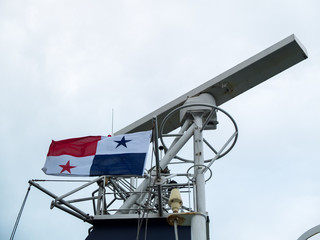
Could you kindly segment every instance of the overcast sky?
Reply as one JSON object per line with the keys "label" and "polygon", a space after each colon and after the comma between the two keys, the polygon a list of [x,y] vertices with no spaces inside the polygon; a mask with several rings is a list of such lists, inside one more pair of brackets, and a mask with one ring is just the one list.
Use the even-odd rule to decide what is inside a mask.
{"label": "overcast sky", "polygon": [[[309,58],[221,106],[234,117],[239,127],[239,139],[232,152],[212,166],[213,176],[206,186],[211,238],[219,240],[296,240],[303,232],[320,223],[320,161],[319,156],[320,90],[320,2],[316,0],[222,1],[121,1],[98,0],[92,1],[0,0],[0,157],[2,173],[0,179],[1,190],[0,209],[2,219],[0,225],[0,239],[9,239],[16,218],[28,186],[28,179],[51,179],[41,171],[51,141],[89,135],[106,135],[112,132],[111,112],[114,108],[114,131],[118,130],[288,36],[294,33],[308,50]],[[41,239],[85,239],[89,225],[57,209],[50,210],[51,199],[37,189],[32,188],[16,234],[16,240]],[[58,194],[65,186],[59,183],[43,185]]]}

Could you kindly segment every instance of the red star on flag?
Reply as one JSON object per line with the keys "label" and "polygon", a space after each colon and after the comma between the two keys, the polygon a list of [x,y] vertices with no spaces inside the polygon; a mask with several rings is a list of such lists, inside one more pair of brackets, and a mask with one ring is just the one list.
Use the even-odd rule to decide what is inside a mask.
{"label": "red star on flag", "polygon": [[67,165],[58,165],[63,168],[62,169],[60,173],[64,173],[62,172],[67,171],[70,173],[72,172],[70,171],[71,169],[77,167],[75,166],[70,166],[70,161],[69,161],[65,164]]}

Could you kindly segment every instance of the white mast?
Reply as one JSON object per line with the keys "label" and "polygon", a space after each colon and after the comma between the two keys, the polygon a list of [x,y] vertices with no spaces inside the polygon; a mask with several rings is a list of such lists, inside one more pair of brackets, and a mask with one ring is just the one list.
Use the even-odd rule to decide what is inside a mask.
{"label": "white mast", "polygon": [[[87,239],[92,240],[104,239],[106,234],[119,240],[128,239],[129,230],[139,222],[136,239],[140,239],[141,219],[148,219],[158,226],[152,234],[154,240],[163,239],[161,231],[157,230],[159,223],[166,232],[172,234],[171,229],[167,225],[167,221],[174,226],[176,239],[180,228],[185,239],[198,240],[209,240],[208,227],[208,214],[206,208],[205,178],[205,174],[210,168],[214,161],[226,155],[233,147],[237,139],[238,130],[235,122],[229,114],[218,106],[222,104],[303,60],[307,58],[306,50],[293,34],[281,41],[194,89],[117,132],[116,135],[148,130],[152,129],[156,118],[160,127],[155,129],[155,142],[158,135],[165,150],[165,154],[161,160],[157,159],[157,166],[151,169],[138,187],[133,186],[125,177],[113,176],[102,176],[60,196],[55,195],[41,186],[33,179],[29,183],[53,198],[51,208],[56,207],[84,221],[93,224],[93,229]],[[204,131],[209,130],[215,130],[217,126],[217,111],[225,114],[231,121],[235,129],[228,141],[217,151],[204,139]],[[193,208],[181,204],[182,212],[171,214],[168,206],[170,193],[173,187],[187,190],[188,194],[193,193]],[[189,180],[185,183],[175,183],[169,180],[174,179],[180,173],[172,173],[165,171],[168,165],[175,158],[192,165],[186,173],[180,174]],[[94,185],[98,182],[98,189],[94,191],[90,197],[77,199],[65,199],[85,188]],[[193,136],[193,155],[191,160],[182,159],[178,157],[179,152]],[[94,210],[93,214],[86,213],[72,204],[88,200],[93,202]],[[204,160],[204,148],[205,144],[215,153],[214,157],[208,160]],[[167,137],[174,137],[171,146],[167,147],[163,139]],[[122,230],[115,230],[120,220],[124,224]],[[122,202],[121,206],[115,209],[111,207],[116,202]],[[172,130],[180,128],[178,133],[173,134]],[[148,227],[148,231],[152,231],[152,227]],[[112,191],[108,196],[107,191]],[[189,227],[181,230],[185,226]]]}
{"label": "white mast", "polygon": [[[117,132],[115,134],[121,134],[150,129],[150,126],[152,117],[157,116],[160,122],[167,118],[168,115],[172,114],[172,120],[162,128],[162,134],[168,133],[186,123],[193,123],[181,137],[177,137],[173,145],[169,149],[161,162],[161,168],[164,169],[167,165],[183,146],[189,138],[193,135],[194,147],[194,202],[195,200],[194,210],[199,213],[194,215],[191,220],[191,232],[192,240],[204,240],[208,238],[207,233],[207,217],[205,195],[205,178],[204,174],[214,161],[221,156],[224,149],[222,149],[217,153],[215,158],[206,166],[204,162],[203,145],[203,129],[208,128],[215,129],[216,120],[208,118],[208,108],[212,107],[210,114],[215,115],[216,107],[259,84],[264,81],[297,63],[307,58],[307,53],[305,48],[293,34],[256,55],[239,64],[233,68],[203,84],[137,121]],[[142,192],[148,187],[146,179],[137,189],[137,190],[121,207],[119,213],[125,213],[121,209],[130,209],[140,197],[139,191]],[[225,148],[233,138],[235,143],[237,136],[237,128],[235,124],[236,130],[224,147]],[[188,108],[183,108],[189,104],[195,104]],[[171,113],[180,110],[179,114],[173,114]],[[232,145],[224,154],[228,152],[233,146]],[[180,130],[181,133],[185,132]]]}

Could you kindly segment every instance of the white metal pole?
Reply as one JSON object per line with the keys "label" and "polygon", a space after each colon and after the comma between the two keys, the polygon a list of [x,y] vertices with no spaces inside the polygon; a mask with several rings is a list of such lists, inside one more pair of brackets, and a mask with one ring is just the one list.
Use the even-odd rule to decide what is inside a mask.
{"label": "white metal pole", "polygon": [[192,240],[206,240],[206,218],[204,217],[206,214],[205,188],[205,177],[203,172],[204,166],[203,142],[202,125],[203,124],[202,113],[194,113],[193,115],[196,126],[194,130],[194,164],[195,186],[196,184],[195,193],[195,197],[196,201],[195,210],[201,214],[199,215],[195,215],[191,222],[191,232]]}
{"label": "white metal pole", "polygon": [[192,217],[191,222],[191,240],[206,240],[207,238],[206,233],[207,235],[206,224],[206,217],[202,215],[198,214],[196,214]]}

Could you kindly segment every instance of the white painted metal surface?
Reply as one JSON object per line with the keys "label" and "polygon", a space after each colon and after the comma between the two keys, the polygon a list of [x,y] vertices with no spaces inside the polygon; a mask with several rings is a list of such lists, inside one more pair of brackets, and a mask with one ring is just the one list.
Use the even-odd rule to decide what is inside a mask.
{"label": "white painted metal surface", "polygon": [[203,172],[204,168],[204,164],[203,141],[203,132],[201,131],[203,122],[202,118],[201,113],[194,113],[194,121],[196,125],[194,132],[194,174],[195,182],[194,180],[195,198],[196,202],[195,211],[201,213],[202,215],[195,215],[192,220],[191,225],[191,240],[206,240],[207,238],[206,234],[207,230],[206,222],[206,218],[202,216],[203,215],[207,216],[206,207],[205,182],[205,177]]}
{"label": "white painted metal surface", "polygon": [[303,234],[297,239],[299,240],[306,240],[320,233],[320,225],[318,225],[310,229]]}

